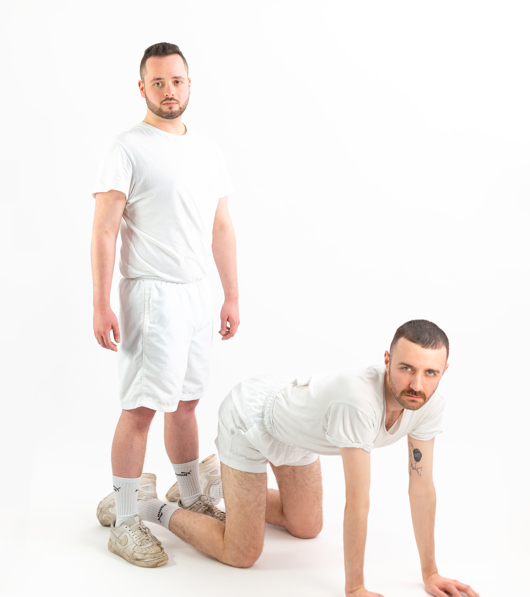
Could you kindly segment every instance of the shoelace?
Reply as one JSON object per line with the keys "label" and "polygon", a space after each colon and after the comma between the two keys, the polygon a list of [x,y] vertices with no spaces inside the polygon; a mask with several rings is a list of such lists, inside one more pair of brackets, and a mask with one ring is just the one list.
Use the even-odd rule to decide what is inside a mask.
{"label": "shoelace", "polygon": [[154,536],[149,528],[141,520],[140,525],[140,526],[145,533],[149,536],[154,543],[158,543],[157,542]]}
{"label": "shoelace", "polygon": [[197,505],[197,507],[193,509],[193,511],[199,513],[203,513],[207,510],[209,509],[210,503],[207,501],[200,499],[195,502],[194,506]]}
{"label": "shoelace", "polygon": [[154,542],[147,531],[147,527],[140,522],[131,527],[128,527],[131,534],[136,543],[141,547],[145,547]]}
{"label": "shoelace", "polygon": [[211,503],[209,503],[208,506],[207,510],[211,513],[213,518],[222,522],[226,522],[226,514],[218,509]]}

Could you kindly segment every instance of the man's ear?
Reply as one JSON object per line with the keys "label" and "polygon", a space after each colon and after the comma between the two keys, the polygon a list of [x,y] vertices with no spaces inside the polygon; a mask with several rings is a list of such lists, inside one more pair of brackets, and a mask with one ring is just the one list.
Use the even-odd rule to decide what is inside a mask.
{"label": "man's ear", "polygon": [[142,98],[146,99],[145,98],[145,93],[144,88],[145,90],[145,85],[143,81],[141,80],[138,81],[138,85]]}

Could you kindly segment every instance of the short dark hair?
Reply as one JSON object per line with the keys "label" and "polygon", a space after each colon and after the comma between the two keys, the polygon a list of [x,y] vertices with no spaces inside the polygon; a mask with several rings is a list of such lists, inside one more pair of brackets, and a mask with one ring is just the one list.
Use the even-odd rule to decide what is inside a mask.
{"label": "short dark hair", "polygon": [[445,346],[448,358],[449,352],[449,341],[447,336],[444,331],[439,328],[436,324],[426,320],[419,319],[409,321],[400,326],[397,330],[391,343],[390,350],[390,354],[400,338],[404,338],[424,348],[431,349],[437,349]]}
{"label": "short dark hair", "polygon": [[181,56],[186,66],[188,73],[189,71],[189,66],[183,54],[177,45],[165,42],[161,42],[150,46],[145,51],[140,64],[140,76],[143,82],[144,78],[146,61],[153,56],[157,56],[162,57],[176,54]]}

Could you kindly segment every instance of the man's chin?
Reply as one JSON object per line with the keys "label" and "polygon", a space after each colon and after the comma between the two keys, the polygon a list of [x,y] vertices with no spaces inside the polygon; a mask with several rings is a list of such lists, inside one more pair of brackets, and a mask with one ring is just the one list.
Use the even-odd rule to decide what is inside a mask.
{"label": "man's chin", "polygon": [[404,401],[404,408],[408,410],[417,410],[423,406],[424,406],[425,402],[423,399],[417,400],[413,400],[404,398],[406,399],[402,400]]}

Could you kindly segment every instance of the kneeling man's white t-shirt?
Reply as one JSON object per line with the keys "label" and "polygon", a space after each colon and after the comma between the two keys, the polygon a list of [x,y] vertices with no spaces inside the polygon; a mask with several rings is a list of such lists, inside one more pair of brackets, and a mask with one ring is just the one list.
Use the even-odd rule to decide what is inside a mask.
{"label": "kneeling man's white t-shirt", "polygon": [[340,454],[340,448],[347,447],[361,448],[367,451],[394,443],[408,434],[414,439],[425,441],[430,440],[442,431],[441,426],[445,401],[437,392],[418,410],[405,410],[391,428],[387,431],[385,427],[386,403],[384,396],[384,385],[385,367],[374,366],[360,371],[347,370],[337,374],[315,376],[310,378],[296,380],[285,387],[275,396],[266,426],[274,437],[283,442],[323,455]]}

